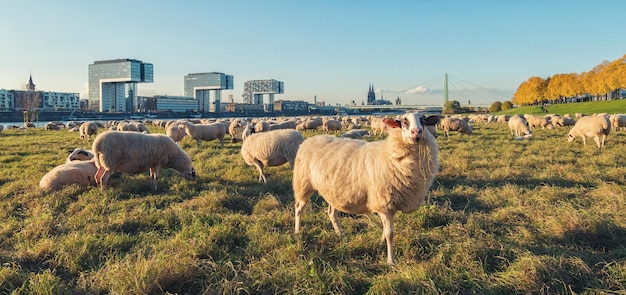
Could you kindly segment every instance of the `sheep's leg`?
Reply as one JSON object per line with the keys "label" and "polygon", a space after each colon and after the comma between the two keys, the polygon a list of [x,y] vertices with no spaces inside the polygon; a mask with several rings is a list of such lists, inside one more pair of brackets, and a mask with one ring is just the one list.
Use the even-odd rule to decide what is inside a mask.
{"label": "sheep's leg", "polygon": [[606,135],[603,134],[602,136],[601,143],[602,148],[604,145],[605,140],[606,136]]}
{"label": "sheep's leg", "polygon": [[329,204],[328,209],[328,214],[334,229],[339,235],[343,235],[343,232],[340,221],[338,215],[338,210]]}
{"label": "sheep's leg", "polygon": [[152,179],[152,183],[155,191],[157,188],[159,173],[159,167],[150,167],[150,175]]}
{"label": "sheep's leg", "polygon": [[302,215],[302,211],[304,207],[311,197],[315,191],[309,188],[305,185],[298,186],[294,185],[295,212],[295,233],[298,234],[301,230],[300,223]]}
{"label": "sheep's leg", "polygon": [[99,183],[100,185],[101,190],[104,190],[104,188],[107,183],[111,173],[110,171],[103,167],[100,167],[97,171],[95,176],[96,180],[96,183]]}
{"label": "sheep's leg", "polygon": [[300,233],[301,229],[300,224],[302,215],[302,211],[307,202],[306,200],[296,200],[295,205],[295,232],[296,234]]}
{"label": "sheep's leg", "polygon": [[266,183],[266,178],[263,172],[264,168],[263,164],[259,161],[260,160],[255,159],[254,164],[257,169],[259,173],[259,177],[258,182],[261,182]]}
{"label": "sheep's leg", "polygon": [[586,136],[584,135],[583,134],[582,138],[584,146],[586,146]]}
{"label": "sheep's leg", "polygon": [[378,213],[382,221],[383,227],[383,235],[387,245],[387,263],[391,264],[395,264],[394,262],[393,247],[393,221],[394,213]]}

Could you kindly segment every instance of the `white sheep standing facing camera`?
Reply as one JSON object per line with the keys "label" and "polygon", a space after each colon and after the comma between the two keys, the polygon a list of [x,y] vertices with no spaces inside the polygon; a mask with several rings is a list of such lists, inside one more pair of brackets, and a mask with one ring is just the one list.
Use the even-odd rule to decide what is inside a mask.
{"label": "white sheep standing facing camera", "polygon": [[342,230],[338,216],[339,211],[355,214],[378,213],[383,223],[383,236],[387,245],[387,262],[394,265],[393,244],[393,217],[399,211],[406,213],[414,212],[420,207],[439,170],[438,153],[438,146],[432,134],[426,130],[425,125],[434,125],[439,122],[440,116],[425,117],[420,113],[404,114],[397,119],[383,119],[389,134],[385,140],[369,142],[323,135],[314,136],[305,140],[299,147],[295,162],[292,182],[295,200],[295,232],[299,234],[303,208],[316,191],[329,203],[328,214],[336,232],[341,234]]}

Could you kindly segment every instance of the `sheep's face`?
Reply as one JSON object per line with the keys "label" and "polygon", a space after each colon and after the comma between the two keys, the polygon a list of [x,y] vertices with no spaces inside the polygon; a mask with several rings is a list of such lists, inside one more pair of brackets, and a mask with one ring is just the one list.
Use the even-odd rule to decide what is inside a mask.
{"label": "sheep's face", "polygon": [[188,180],[191,180],[195,179],[196,173],[194,167],[191,167],[182,172],[181,174],[184,178]]}
{"label": "sheep's face", "polygon": [[570,132],[567,137],[568,142],[570,142],[574,141],[576,137]]}
{"label": "sheep's face", "polygon": [[389,119],[385,119],[384,122],[388,127],[395,128],[401,128],[403,141],[408,144],[414,144],[419,142],[425,134],[425,126],[430,125],[430,126],[434,125],[439,122],[440,118],[439,116],[432,116],[426,117],[419,113],[413,113],[411,114],[406,114],[402,116],[395,120]]}

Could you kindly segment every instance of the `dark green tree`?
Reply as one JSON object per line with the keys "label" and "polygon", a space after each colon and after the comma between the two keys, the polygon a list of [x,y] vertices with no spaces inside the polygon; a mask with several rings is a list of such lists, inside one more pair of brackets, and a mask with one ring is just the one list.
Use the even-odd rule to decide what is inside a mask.
{"label": "dark green tree", "polygon": [[490,107],[489,106],[489,111],[492,112],[498,112],[502,110],[502,103],[499,101],[495,101],[497,102],[492,103]]}

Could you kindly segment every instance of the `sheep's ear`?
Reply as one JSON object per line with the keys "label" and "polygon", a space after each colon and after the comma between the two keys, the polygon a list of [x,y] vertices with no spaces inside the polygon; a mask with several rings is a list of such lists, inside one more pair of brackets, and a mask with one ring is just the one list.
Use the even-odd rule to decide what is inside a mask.
{"label": "sheep's ear", "polygon": [[394,119],[388,118],[384,118],[383,121],[384,124],[385,122],[385,125],[391,128],[400,128],[401,126],[399,121]]}
{"label": "sheep's ear", "polygon": [[431,115],[433,116],[426,117],[425,120],[424,125],[431,126],[433,126],[440,122],[441,117],[438,115]]}

